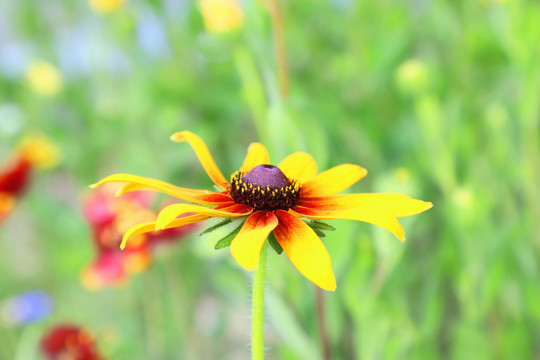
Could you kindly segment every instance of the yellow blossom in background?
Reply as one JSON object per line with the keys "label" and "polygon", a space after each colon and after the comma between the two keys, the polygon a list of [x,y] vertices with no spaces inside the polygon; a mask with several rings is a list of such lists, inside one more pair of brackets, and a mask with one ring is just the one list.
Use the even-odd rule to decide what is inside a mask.
{"label": "yellow blossom in background", "polygon": [[43,136],[35,136],[24,138],[19,147],[20,154],[36,167],[49,169],[58,165],[60,161],[60,152],[58,146],[49,139]]}
{"label": "yellow blossom in background", "polygon": [[63,79],[61,74],[57,68],[51,64],[45,61],[39,60],[31,63],[27,70],[26,75],[29,86],[35,92],[45,96],[54,96],[62,89],[63,83]]}
{"label": "yellow blossom in background", "polygon": [[454,204],[458,207],[462,209],[467,209],[471,208],[474,204],[475,196],[473,192],[469,188],[463,187],[458,187],[452,192],[451,198]]}
{"label": "yellow blossom in background", "polygon": [[89,4],[92,10],[96,12],[97,13],[108,13],[113,11],[119,8],[125,4],[126,0],[89,0]]}
{"label": "yellow blossom in background", "polygon": [[395,80],[399,89],[406,94],[413,95],[420,93],[426,89],[429,81],[429,75],[427,67],[425,63],[417,59],[409,59],[400,65],[397,70],[395,76]]}
{"label": "yellow blossom in background", "polygon": [[401,167],[397,169],[394,174],[395,181],[402,184],[405,184],[409,182],[411,178],[411,174],[409,170],[405,168]]}
{"label": "yellow blossom in background", "polygon": [[236,0],[199,0],[199,6],[207,31],[211,33],[218,34],[234,30],[239,28],[243,25],[244,15],[240,3]]}

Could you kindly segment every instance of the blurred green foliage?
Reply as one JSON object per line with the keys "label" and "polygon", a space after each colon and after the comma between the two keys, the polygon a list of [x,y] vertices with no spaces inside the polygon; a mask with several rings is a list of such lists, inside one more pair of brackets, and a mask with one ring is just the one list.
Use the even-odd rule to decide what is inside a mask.
{"label": "blurred green foliage", "polygon": [[[37,344],[45,328],[59,321],[75,322],[93,330],[105,355],[111,359],[246,359],[249,340],[249,275],[232,260],[227,250],[213,251],[214,244],[224,233],[195,236],[158,254],[152,267],[122,288],[87,293],[79,283],[79,272],[94,255],[89,231],[82,218],[80,201],[89,184],[108,174],[124,172],[161,179],[184,187],[207,188],[212,186],[189,146],[167,141],[172,132],[191,129],[207,142],[224,175],[239,168],[249,142],[264,141],[275,163],[292,151],[310,151],[322,170],[346,162],[366,167],[370,174],[352,189],[356,192],[401,192],[435,204],[430,211],[403,221],[408,241],[402,244],[380,228],[348,221],[332,221],[337,230],[323,239],[332,257],[338,284],[336,293],[325,293],[327,323],[334,359],[526,359],[538,356],[540,340],[539,223],[540,193],[539,103],[540,85],[540,4],[536,1],[430,1],[426,0],[390,1],[282,1],[291,96],[283,100],[278,90],[271,24],[264,2],[244,1],[245,21],[241,30],[224,35],[207,34],[196,4],[178,0],[151,1],[133,0],[110,14],[93,13],[85,2],[28,0],[0,2],[0,151],[6,156],[25,133],[40,132],[55,140],[61,148],[64,162],[53,171],[36,173],[32,187],[0,230],[0,301],[32,288],[46,290],[54,298],[55,312],[44,321],[22,326],[0,325],[0,359],[39,359]],[[287,258],[270,252],[266,336],[269,359],[321,359],[313,285],[295,270]],[[39,58],[57,67],[63,80],[59,93],[48,96],[34,92],[25,77],[28,66]]]}

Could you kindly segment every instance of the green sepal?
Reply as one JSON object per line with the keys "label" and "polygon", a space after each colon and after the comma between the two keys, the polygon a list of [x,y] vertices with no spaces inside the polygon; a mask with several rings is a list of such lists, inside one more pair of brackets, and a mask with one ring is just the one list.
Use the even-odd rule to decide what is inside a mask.
{"label": "green sepal", "polygon": [[226,218],[220,222],[206,229],[199,234],[199,236],[209,233],[225,225],[226,225],[233,221],[232,220],[231,218]]}
{"label": "green sepal", "polygon": [[215,248],[217,250],[230,246],[231,242],[240,231],[245,221],[242,221],[241,224],[230,233],[221,239],[216,243]]}
{"label": "green sepal", "polygon": [[319,230],[328,231],[335,231],[336,229],[330,225],[320,221],[312,220],[306,222],[308,226],[315,230],[315,229]]}
{"label": "green sepal", "polygon": [[320,238],[325,237],[326,237],[326,234],[322,231],[316,228],[312,228],[313,230]]}
{"label": "green sepal", "polygon": [[280,255],[283,251],[282,247],[281,246],[277,240],[273,232],[271,232],[268,237],[268,241],[271,246],[278,255]]}

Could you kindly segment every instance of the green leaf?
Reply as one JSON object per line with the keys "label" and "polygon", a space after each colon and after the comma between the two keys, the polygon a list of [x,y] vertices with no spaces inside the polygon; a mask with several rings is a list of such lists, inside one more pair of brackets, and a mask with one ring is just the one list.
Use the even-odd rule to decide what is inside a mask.
{"label": "green leaf", "polygon": [[216,243],[215,248],[217,250],[228,247],[231,243],[234,238],[240,231],[245,221],[242,221],[241,224],[230,233],[221,239]]}
{"label": "green leaf", "polygon": [[306,222],[312,229],[316,229],[326,231],[335,231],[336,229],[332,226],[320,221],[312,220],[307,222]]}
{"label": "green leaf", "polygon": [[320,237],[323,238],[321,237],[326,237],[326,234],[322,231],[316,228],[313,228],[314,232]]}
{"label": "green leaf", "polygon": [[226,225],[233,221],[232,220],[231,218],[226,218],[220,222],[206,229],[198,235],[201,236],[211,232],[225,225]]}
{"label": "green leaf", "polygon": [[268,237],[268,241],[271,246],[278,255],[280,255],[283,251],[282,247],[281,246],[275,237],[275,235],[271,232]]}

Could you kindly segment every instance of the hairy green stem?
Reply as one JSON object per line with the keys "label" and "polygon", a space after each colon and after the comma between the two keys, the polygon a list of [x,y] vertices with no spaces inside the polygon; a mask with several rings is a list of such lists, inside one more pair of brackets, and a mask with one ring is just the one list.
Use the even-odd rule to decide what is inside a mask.
{"label": "hairy green stem", "polygon": [[252,294],[252,337],[251,341],[252,351],[252,360],[264,360],[264,296],[265,284],[266,266],[268,242],[265,242],[262,248],[258,266],[254,272]]}

